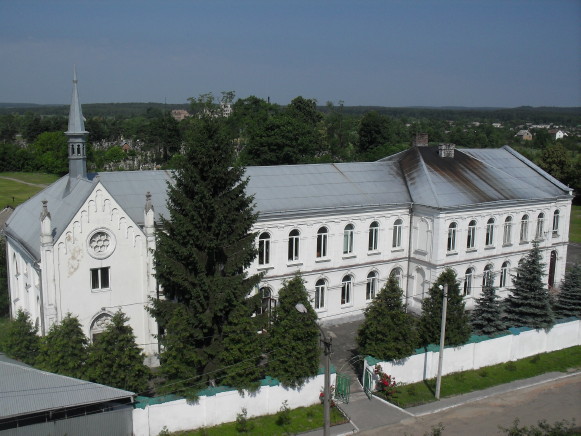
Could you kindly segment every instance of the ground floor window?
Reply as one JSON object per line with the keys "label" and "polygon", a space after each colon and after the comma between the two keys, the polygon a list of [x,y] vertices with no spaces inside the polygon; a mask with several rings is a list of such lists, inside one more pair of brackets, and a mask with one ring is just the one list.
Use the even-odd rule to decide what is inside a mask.
{"label": "ground floor window", "polygon": [[91,269],[91,289],[95,290],[110,289],[110,267],[104,267],[100,268]]}

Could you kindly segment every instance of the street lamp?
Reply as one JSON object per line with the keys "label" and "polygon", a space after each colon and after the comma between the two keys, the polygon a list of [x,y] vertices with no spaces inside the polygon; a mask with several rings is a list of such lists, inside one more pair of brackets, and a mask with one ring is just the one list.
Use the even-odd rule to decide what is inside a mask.
{"label": "street lamp", "polygon": [[439,285],[439,289],[443,291],[443,302],[442,313],[441,326],[440,345],[439,356],[438,369],[435,396],[439,401],[440,397],[441,379],[443,362],[445,339],[446,316],[447,308],[447,301],[448,283],[443,285]]}
{"label": "street lamp", "polygon": [[[326,336],[319,324],[315,323],[319,329],[321,334],[321,340],[324,345],[325,364],[324,385],[324,396],[323,400],[324,416],[324,436],[330,436],[330,364],[330,359],[332,338]],[[307,308],[301,303],[297,303],[295,307],[297,311],[304,314],[308,313]]]}

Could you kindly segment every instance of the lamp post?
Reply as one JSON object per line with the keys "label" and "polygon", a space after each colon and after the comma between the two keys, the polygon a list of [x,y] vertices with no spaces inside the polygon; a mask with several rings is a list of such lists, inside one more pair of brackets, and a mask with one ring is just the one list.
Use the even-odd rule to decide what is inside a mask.
{"label": "lamp post", "polygon": [[442,313],[441,326],[440,345],[439,356],[438,369],[435,396],[439,401],[440,397],[441,379],[443,362],[445,339],[446,316],[447,308],[447,301],[448,283],[443,285],[439,285],[439,289],[443,291],[443,302]]}
{"label": "lamp post", "polygon": [[[324,436],[330,436],[330,361],[332,338],[326,336],[319,324],[315,323],[319,329],[321,334],[321,341],[324,345],[325,364],[324,385],[324,396],[323,400],[324,416],[324,427],[323,432]],[[298,303],[294,306],[298,312],[306,314],[308,313],[307,308],[302,303]]]}

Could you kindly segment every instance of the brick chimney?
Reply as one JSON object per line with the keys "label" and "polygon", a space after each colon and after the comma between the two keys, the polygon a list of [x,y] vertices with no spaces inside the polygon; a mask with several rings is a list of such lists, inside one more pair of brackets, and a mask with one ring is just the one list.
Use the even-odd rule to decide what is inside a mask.
{"label": "brick chimney", "polygon": [[412,137],[412,147],[427,147],[428,145],[428,134],[426,133],[417,133],[413,139]]}
{"label": "brick chimney", "polygon": [[438,147],[438,153],[441,158],[454,158],[454,156],[455,144],[449,143],[440,143]]}

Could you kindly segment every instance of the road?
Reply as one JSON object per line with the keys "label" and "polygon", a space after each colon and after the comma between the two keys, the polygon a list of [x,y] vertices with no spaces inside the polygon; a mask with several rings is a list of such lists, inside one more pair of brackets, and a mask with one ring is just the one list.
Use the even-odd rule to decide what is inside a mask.
{"label": "road", "polygon": [[359,433],[368,436],[401,435],[420,436],[430,432],[432,428],[440,423],[444,425],[443,436],[485,436],[506,434],[499,430],[499,426],[510,427],[515,418],[519,418],[522,425],[537,424],[538,420],[545,419],[550,423],[565,419],[569,421],[575,420],[576,427],[581,427],[581,373],[570,377],[519,390],[512,391],[462,405],[446,410],[426,415],[407,418],[397,424],[381,427]]}

